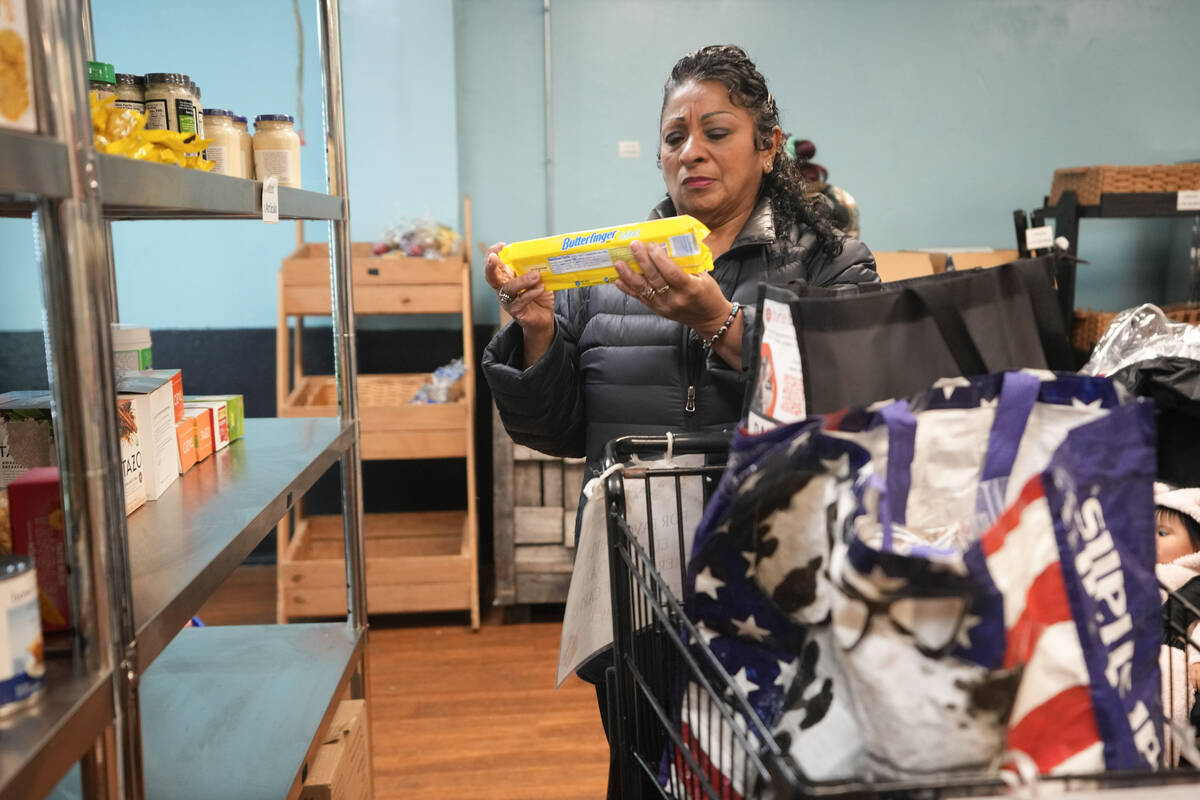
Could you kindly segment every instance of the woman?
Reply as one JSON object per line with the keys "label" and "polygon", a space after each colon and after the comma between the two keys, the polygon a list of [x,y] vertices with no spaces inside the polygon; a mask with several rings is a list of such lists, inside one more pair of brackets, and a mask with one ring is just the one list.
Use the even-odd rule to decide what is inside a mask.
{"label": "woman", "polygon": [[[732,429],[740,418],[757,290],[759,282],[783,283],[800,277],[817,286],[879,281],[868,247],[836,231],[824,202],[806,197],[793,159],[784,152],[778,110],[762,76],[741,48],[726,45],[703,48],[678,60],[664,88],[658,153],[668,195],[650,214],[651,219],[689,213],[711,229],[706,241],[716,261],[712,273],[687,275],[659,250],[634,241],[631,248],[642,275],[619,262],[617,283],[560,292],[558,296],[546,290],[537,271],[517,277],[497,257],[503,243],[492,246],[484,275],[514,321],[499,332],[484,351],[483,367],[505,427],[515,442],[552,455],[587,457],[589,471],[596,471],[605,443],[621,435]],[[606,710],[600,659],[579,672],[585,680],[596,682],[602,716]]]}
{"label": "woman", "polygon": [[537,271],[517,277],[496,256],[503,244],[492,246],[484,274],[514,321],[499,332],[486,349],[482,365],[505,426],[514,441],[552,455],[585,457],[594,471],[606,442],[621,435],[731,429],[740,418],[754,309],[758,284],[802,278],[816,286],[879,281],[868,247],[837,232],[823,203],[805,196],[793,159],[782,150],[778,110],[764,79],[741,48],[727,45],[705,47],[678,60],[666,84],[660,119],[659,159],[669,195],[650,214],[651,219],[690,213],[712,231],[706,240],[716,262],[713,273],[685,274],[664,253],[635,242],[631,248],[643,274],[617,263],[618,283],[553,293],[546,290]]}

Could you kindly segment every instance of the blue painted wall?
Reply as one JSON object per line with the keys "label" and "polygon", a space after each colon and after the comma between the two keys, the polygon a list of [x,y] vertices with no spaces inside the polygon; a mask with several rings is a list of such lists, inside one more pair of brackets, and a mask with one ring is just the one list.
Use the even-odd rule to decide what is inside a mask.
{"label": "blue painted wall", "polygon": [[[1200,4],[1189,0],[1042,0],[1033,3],[1002,0],[658,0],[552,0],[556,229],[570,230],[632,220],[641,217],[665,191],[654,158],[662,84],[677,56],[706,43],[737,42],[747,49],[771,83],[787,130],[818,143],[818,160],[861,204],[864,241],[877,250],[940,246],[1013,246],[1011,210],[1039,205],[1056,167],[1108,163],[1164,163],[1200,157],[1200,97],[1193,76],[1200,74],[1200,51],[1193,45],[1200,26]],[[499,20],[490,0],[457,0],[461,137],[479,151],[482,169],[463,167],[464,187],[477,195],[476,227],[483,240],[545,234],[540,144],[541,107],[533,108],[541,81],[541,1],[505,2],[508,20]],[[1187,241],[1170,222],[1086,221],[1081,228],[1081,255],[1094,263],[1080,272],[1079,304],[1115,309],[1145,299],[1164,300],[1163,287],[1180,283],[1165,270]],[[467,99],[497,90],[504,80],[519,100],[514,113],[505,114],[501,98]],[[617,158],[620,139],[638,139],[643,151],[638,161]],[[526,165],[502,190],[494,185],[506,167],[496,161]]]}
{"label": "blue painted wall", "polygon": [[[1200,94],[1193,77],[1200,73],[1200,4],[1191,0],[740,0],[552,0],[555,201],[552,213],[557,231],[638,219],[664,192],[654,157],[662,82],[677,56],[704,43],[729,40],[745,46],[770,80],[789,131],[817,141],[819,162],[861,203],[865,242],[879,250],[934,246],[1012,246],[1011,210],[1039,204],[1057,166],[1109,163],[1160,163],[1200,157]],[[428,213],[457,226],[459,195],[471,193],[476,242],[519,239],[556,232],[546,229],[542,0],[343,0],[343,33],[353,237],[371,241],[394,221]],[[157,327],[269,327],[275,323],[275,270],[295,239],[291,224],[217,223],[133,223],[116,225],[121,316]],[[192,52],[160,33],[174,18],[167,6],[111,0],[96,4],[98,51],[122,70],[187,69],[200,80],[207,104],[231,105],[249,112],[295,109],[297,54],[290,2],[210,0],[207,14],[237,13],[246,32],[222,43],[217,56],[203,35]],[[1081,231],[1081,254],[1094,262],[1080,273],[1079,304],[1115,308],[1141,301],[1179,299],[1187,226],[1180,223],[1087,221]],[[27,221],[0,221],[0,329],[29,330],[40,326],[40,294]],[[306,122],[311,138],[319,132],[320,92],[312,2],[304,0]],[[185,308],[172,300],[199,270],[212,270],[214,285],[239,286],[222,298]],[[309,143],[304,158],[305,185],[317,189],[324,179],[319,146]],[[475,306],[479,321],[496,319],[495,301],[477,275]],[[641,141],[640,159],[618,159],[615,146],[621,138]],[[310,223],[310,241],[324,235]]]}
{"label": "blue painted wall", "polygon": [[[455,227],[459,224],[453,23],[451,0],[349,0],[342,4],[343,58],[347,139],[356,144],[347,154],[354,240],[376,240],[388,225],[427,214]],[[219,222],[155,222],[114,224],[121,319],[160,328],[235,328],[275,326],[278,264],[295,246],[295,223]],[[204,30],[183,38],[165,33],[179,30],[178,7],[172,3],[150,4],[133,0],[94,2],[97,56],[124,72],[177,71],[189,73],[201,86],[206,107],[228,107],[247,115],[276,112],[297,114],[298,36],[290,0],[208,0],[205,18],[237,18],[241,23],[220,42]],[[31,225],[25,220],[0,220],[0,264],[5,280],[0,296],[0,330],[29,330],[41,327],[39,275],[33,257]],[[314,1],[302,0],[304,125],[307,143],[302,151],[303,188],[325,190],[322,138],[322,99]],[[199,273],[207,273],[212,295],[198,299],[192,289]],[[308,241],[324,241],[327,225],[306,223]]]}

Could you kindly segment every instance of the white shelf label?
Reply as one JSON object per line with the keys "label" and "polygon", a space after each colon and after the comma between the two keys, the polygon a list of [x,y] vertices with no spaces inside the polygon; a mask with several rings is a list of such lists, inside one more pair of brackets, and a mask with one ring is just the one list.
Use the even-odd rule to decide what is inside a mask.
{"label": "white shelf label", "polygon": [[263,222],[269,224],[279,223],[279,208],[278,177],[273,175],[263,181],[262,204]]}
{"label": "white shelf label", "polygon": [[1177,210],[1182,211],[1200,211],[1200,190],[1177,191]]}
{"label": "white shelf label", "polygon": [[1053,229],[1049,226],[1040,226],[1038,227],[1028,228],[1025,233],[1025,239],[1026,249],[1031,250],[1047,249],[1053,246],[1054,240]]}

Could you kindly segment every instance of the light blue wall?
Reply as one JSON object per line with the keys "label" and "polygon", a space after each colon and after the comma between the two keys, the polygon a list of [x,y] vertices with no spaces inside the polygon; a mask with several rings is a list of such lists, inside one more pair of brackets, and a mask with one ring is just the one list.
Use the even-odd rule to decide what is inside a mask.
{"label": "light blue wall", "polygon": [[[653,159],[662,84],[677,56],[706,43],[733,42],[743,45],[766,74],[783,113],[785,129],[818,143],[818,160],[861,204],[865,242],[877,250],[938,246],[1013,246],[1011,210],[1039,205],[1056,167],[1108,163],[1165,163],[1200,156],[1200,104],[1194,78],[1199,72],[1200,3],[1189,0],[1042,0],[1033,3],[998,0],[608,0],[552,0],[555,149],[555,227],[563,231],[638,219],[665,191]],[[474,216],[482,239],[504,239],[544,233],[543,172],[535,169],[540,120],[502,114],[503,100],[491,96],[486,114],[460,98],[460,118],[486,130],[463,128],[486,172],[477,173],[463,162],[464,187],[482,195]],[[542,81],[540,0],[505,3],[508,19],[499,20],[490,0],[457,0],[460,82],[494,93],[505,80],[526,114]],[[1164,270],[1183,240],[1167,222],[1086,221],[1081,228],[1081,255],[1095,262],[1081,271],[1078,304],[1116,308],[1148,298],[1158,300],[1171,279]],[[499,172],[498,159],[530,166],[503,190],[487,186]],[[641,140],[641,159],[619,160],[615,147],[620,139]]]}
{"label": "light blue wall", "polygon": [[[367,241],[378,239],[386,226],[427,214],[455,227],[459,224],[453,22],[451,0],[346,0],[341,4],[347,140],[354,143],[348,154],[352,238]],[[219,328],[274,327],[276,317],[277,273],[280,260],[295,248],[295,223],[267,226],[254,222],[141,222],[114,224],[121,319],[160,328]],[[287,0],[207,0],[203,16],[208,19],[236,19],[240,22],[219,42],[207,28],[188,31],[180,25],[179,4],[109,0],[94,3],[97,56],[126,72],[177,71],[189,73],[202,87],[205,106],[228,107],[247,115],[272,112],[297,113],[297,33],[292,3]],[[31,226],[27,220],[1,220],[0,225],[0,264],[5,280],[0,296],[0,330],[29,330],[41,327],[39,276],[33,259]],[[322,98],[313,0],[300,0],[304,48],[303,119],[307,144],[302,150],[303,188],[323,191]],[[308,241],[324,241],[328,227],[319,223],[306,224]],[[193,289],[201,272],[213,294],[199,299]]]}
{"label": "light blue wall", "polygon": [[[1038,205],[1057,166],[1107,163],[1160,163],[1200,157],[1200,98],[1193,77],[1200,73],[1200,3],[1193,0],[739,0],[553,0],[554,221],[557,231],[638,219],[664,192],[654,158],[661,84],[677,56],[702,44],[727,40],[744,45],[770,80],[789,131],[817,141],[819,162],[861,203],[865,241],[878,251],[931,246],[1012,246],[1011,210]],[[542,0],[343,0],[343,34],[353,238],[372,241],[393,221],[428,213],[457,226],[459,195],[472,194],[475,241],[517,240],[546,233],[544,99]],[[269,327],[275,323],[275,270],[295,239],[293,226],[215,223],[133,223],[116,225],[121,316],[157,327]],[[244,32],[215,48],[200,34],[192,51],[162,33],[178,21],[171,5],[111,0],[96,4],[98,47],[123,70],[190,69],[204,87],[206,104],[231,105],[250,112],[294,109],[296,49],[290,2],[210,0],[205,15],[238,14]],[[1081,255],[1095,262],[1080,272],[1079,305],[1116,308],[1143,300],[1178,299],[1186,236],[1181,223],[1085,221],[1081,233]],[[0,329],[34,329],[40,326],[40,294],[27,221],[0,221]],[[302,0],[306,38],[304,98],[310,139],[319,131],[320,95],[311,0]],[[199,270],[211,270],[210,284],[240,287],[203,305],[172,302]],[[496,319],[495,301],[483,283],[477,249],[475,307],[480,322]],[[323,179],[319,146],[310,142],[305,152],[304,183],[317,189]],[[615,143],[624,138],[642,142],[641,159],[617,159]],[[324,235],[310,223],[310,241]]]}

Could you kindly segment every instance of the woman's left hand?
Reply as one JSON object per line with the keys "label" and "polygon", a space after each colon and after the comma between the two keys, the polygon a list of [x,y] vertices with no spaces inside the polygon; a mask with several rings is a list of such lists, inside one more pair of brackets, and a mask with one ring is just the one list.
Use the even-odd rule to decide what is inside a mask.
{"label": "woman's left hand", "polygon": [[641,302],[658,315],[681,323],[692,328],[703,338],[707,339],[719,330],[730,314],[731,304],[709,272],[694,275],[684,272],[667,254],[662,246],[633,241],[630,248],[642,272],[637,274],[623,261],[616,262],[615,267],[621,279],[614,284],[625,294]]}

